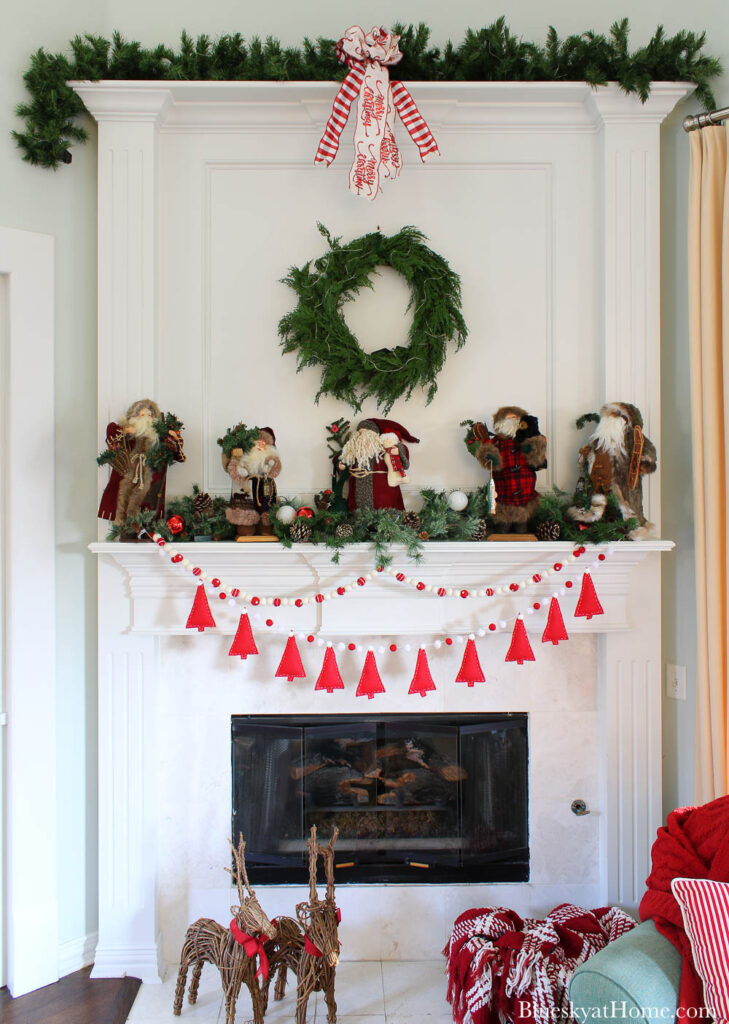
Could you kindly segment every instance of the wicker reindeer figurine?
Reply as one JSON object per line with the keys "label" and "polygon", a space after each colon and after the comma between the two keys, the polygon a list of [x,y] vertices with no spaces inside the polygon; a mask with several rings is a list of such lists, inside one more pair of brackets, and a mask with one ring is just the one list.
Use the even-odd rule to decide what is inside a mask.
{"label": "wicker reindeer figurine", "polygon": [[[242,985],[246,984],[250,993],[255,1024],[263,1024],[265,1001],[258,979],[259,974],[263,975],[265,985],[268,972],[268,963],[264,948],[264,941],[274,939],[278,932],[262,909],[255,894],[248,881],[245,865],[245,842],[240,834],[237,848],[232,846],[235,869],[233,873],[241,906],[231,908],[234,917],[228,930],[212,919],[199,919],[188,928],[182,950],[173,1008],[173,1014],[181,1015],[188,969],[193,967],[188,997],[190,1004],[196,1003],[201,973],[204,963],[212,964],[219,969],[225,1000],[225,1024],[234,1024],[237,999]],[[256,969],[256,953],[260,960],[260,968]]]}

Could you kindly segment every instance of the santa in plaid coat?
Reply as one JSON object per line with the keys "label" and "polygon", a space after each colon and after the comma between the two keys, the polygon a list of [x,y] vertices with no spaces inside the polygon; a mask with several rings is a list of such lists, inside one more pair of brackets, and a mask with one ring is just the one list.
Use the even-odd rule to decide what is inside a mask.
{"label": "santa in plaid coat", "polygon": [[506,406],[498,409],[494,417],[493,433],[486,432],[483,426],[476,436],[482,441],[475,456],[483,467],[491,471],[497,494],[497,503],[492,518],[503,532],[526,533],[528,522],[537,510],[539,495],[535,488],[537,470],[546,468],[546,437],[540,433],[537,418],[517,406]]}

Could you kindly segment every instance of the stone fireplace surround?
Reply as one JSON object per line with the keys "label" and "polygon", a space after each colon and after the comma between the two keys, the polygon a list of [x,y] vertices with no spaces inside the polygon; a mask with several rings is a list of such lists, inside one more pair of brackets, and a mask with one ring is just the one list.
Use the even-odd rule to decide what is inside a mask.
{"label": "stone fireplace surround", "polygon": [[[451,424],[493,402],[519,400],[539,414],[550,441],[550,465],[540,486],[567,485],[574,477],[575,416],[607,399],[632,401],[643,411],[648,437],[660,435],[659,206],[660,123],[692,87],[656,82],[646,105],[612,85],[594,90],[580,83],[413,83],[418,104],[442,144],[443,158],[427,174],[410,158],[398,192],[378,200],[377,219],[386,231],[429,214],[426,229],[463,274],[466,319],[476,339],[502,338],[502,345],[468,347],[469,373],[451,357],[433,406],[408,414],[408,427],[428,441],[419,453],[418,483],[447,488],[466,486],[465,464],[451,458],[453,438],[431,435],[429,417]],[[325,210],[336,233],[361,234],[364,212],[344,193],[342,165],[325,179],[311,169],[311,156],[330,109],[335,87],[327,83],[197,83],[101,82],[75,86],[99,127],[99,437],[131,400],[148,394],[185,417],[188,463],[178,470],[170,493],[187,490],[193,481],[220,494],[219,427],[242,415],[240,375],[230,371],[248,309],[274,342],[263,347],[258,333],[244,332],[245,349],[261,379],[274,379],[275,325],[289,299],[257,287],[252,268],[274,283],[288,264],[314,255],[310,232]],[[437,956],[455,915],[476,903],[503,903],[523,913],[541,913],[562,900],[635,907],[642,893],[654,830],[661,820],[660,637],[660,554],[670,542],[620,545],[594,578],[606,616],[577,624],[571,620],[572,595],[563,602],[570,640],[554,649],[539,645],[540,618],[528,620],[537,661],[520,667],[503,663],[508,635],[487,636],[478,646],[487,681],[471,689],[454,683],[460,652],[440,650],[430,661],[439,690],[423,699],[406,696],[415,652],[383,656],[386,712],[523,711],[529,715],[531,880],[504,886],[391,886],[380,900],[369,886],[339,888],[345,959],[423,959]],[[184,635],[193,586],[148,545],[92,544],[99,559],[99,939],[93,975],[158,979],[166,960],[176,960],[186,924],[204,914],[226,921],[231,897],[225,878],[230,801],[230,715],[238,713],[357,712],[358,655],[341,658],[347,690],[330,695],[312,693],[322,651],[305,651],[308,679],[290,684],[273,678],[282,638],[262,638],[260,657],[233,663],[222,635]],[[427,639],[462,623],[464,601],[425,601],[376,581],[361,592],[305,612],[300,626],[331,637]],[[318,587],[372,568],[371,552],[353,545],[333,567],[328,552],[306,546],[194,545],[202,569],[268,594]],[[420,572],[432,580],[502,580],[571,550],[560,544],[428,544]],[[296,424],[283,423],[282,451],[288,444],[303,475],[287,477],[287,492],[311,498],[322,423],[343,413],[333,403],[312,409],[313,379],[291,373],[277,378],[280,408],[297,409]],[[290,913],[301,890],[272,886],[261,895],[268,914]],[[246,394],[246,421],[268,422],[270,401],[265,390]],[[646,481],[646,514],[660,528],[660,471]],[[519,396],[507,392],[514,377],[513,338],[530,373]],[[230,276],[243,238],[252,240],[242,276]],[[272,220],[290,224],[288,243],[277,246]],[[569,809],[573,798],[585,799],[591,813],[578,819]],[[221,615],[217,633],[232,634],[236,622]],[[487,613],[473,601],[470,629]]]}

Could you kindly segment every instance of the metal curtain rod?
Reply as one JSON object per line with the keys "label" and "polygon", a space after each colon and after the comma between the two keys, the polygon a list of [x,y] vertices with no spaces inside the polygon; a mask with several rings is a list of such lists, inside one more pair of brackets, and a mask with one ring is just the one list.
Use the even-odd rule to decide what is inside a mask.
{"label": "metal curtain rod", "polygon": [[729,107],[701,114],[687,116],[683,122],[683,127],[686,132],[689,132],[709,126],[718,124],[723,121],[729,119]]}

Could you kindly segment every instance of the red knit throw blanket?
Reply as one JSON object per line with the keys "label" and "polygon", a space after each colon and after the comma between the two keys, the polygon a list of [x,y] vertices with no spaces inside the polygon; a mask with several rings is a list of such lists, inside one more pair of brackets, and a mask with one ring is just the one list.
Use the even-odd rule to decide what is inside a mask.
{"label": "red knit throw blanket", "polygon": [[704,1005],[702,984],[694,968],[690,944],[684,930],[681,912],[671,890],[671,882],[675,877],[706,878],[722,882],[729,882],[729,796],[724,796],[702,806],[678,809],[669,814],[665,827],[659,828],[652,850],[652,869],[647,881],[648,890],[641,901],[639,913],[642,920],[652,918],[658,931],[666,937],[682,954],[683,961],[679,999],[679,1019],[691,1019]]}
{"label": "red knit throw blanket", "polygon": [[447,958],[448,994],[456,1024],[511,1024],[515,1021],[530,1021],[536,1024],[552,1024],[556,1021],[569,1021],[569,982],[576,968],[596,952],[635,926],[635,921],[618,908],[603,908],[590,911],[571,904],[562,904],[550,912],[545,920],[523,919],[507,908],[494,907],[469,910],[456,920],[450,939],[443,952]]}

